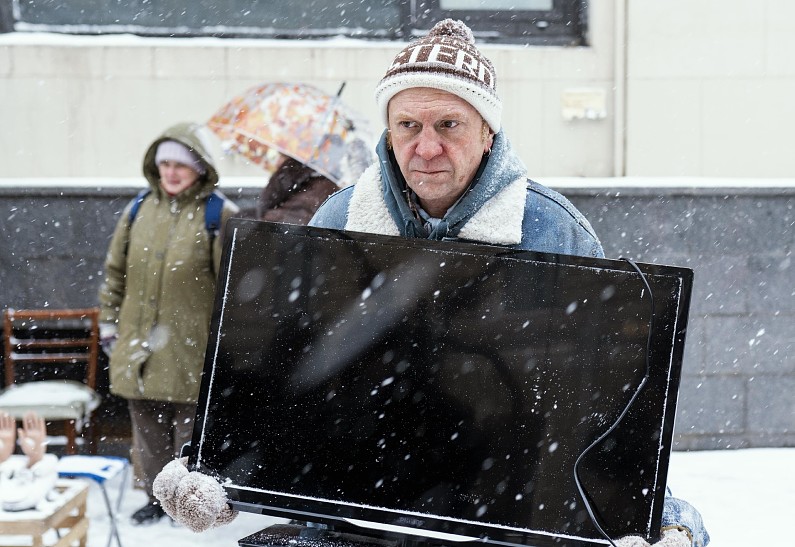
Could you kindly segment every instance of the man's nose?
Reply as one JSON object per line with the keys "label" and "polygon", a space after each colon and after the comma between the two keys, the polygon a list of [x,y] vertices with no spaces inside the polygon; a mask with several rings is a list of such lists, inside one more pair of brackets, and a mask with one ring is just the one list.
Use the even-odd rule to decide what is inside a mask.
{"label": "man's nose", "polygon": [[418,140],[416,148],[416,153],[425,160],[429,160],[441,154],[443,149],[441,140],[439,134],[432,128],[424,127],[418,136]]}

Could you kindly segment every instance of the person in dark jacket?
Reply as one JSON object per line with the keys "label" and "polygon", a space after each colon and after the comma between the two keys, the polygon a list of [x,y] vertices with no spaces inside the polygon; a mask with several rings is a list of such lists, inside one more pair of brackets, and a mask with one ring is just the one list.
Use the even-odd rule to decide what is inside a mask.
{"label": "person in dark jacket", "polygon": [[339,189],[334,182],[295,159],[285,156],[284,160],[270,178],[269,182],[263,189],[259,197],[256,210],[256,219],[273,222],[306,225],[317,209],[328,197]]}
{"label": "person in dark jacket", "polygon": [[[101,316],[100,334],[110,359],[110,388],[112,393],[127,399],[133,430],[132,456],[137,482],[149,495],[149,502],[131,516],[134,524],[156,523],[165,513],[152,492],[152,482],[157,474],[191,438],[209,331],[216,280],[221,258],[221,235],[208,231],[205,219],[209,196],[217,188],[219,176],[200,138],[198,124],[182,123],[169,128],[148,147],[143,160],[143,172],[150,190],[138,207],[135,217],[131,220],[132,201],[123,211],[112,237],[105,263],[105,279],[100,290]],[[239,209],[229,200],[224,198],[220,217],[221,226]]]}

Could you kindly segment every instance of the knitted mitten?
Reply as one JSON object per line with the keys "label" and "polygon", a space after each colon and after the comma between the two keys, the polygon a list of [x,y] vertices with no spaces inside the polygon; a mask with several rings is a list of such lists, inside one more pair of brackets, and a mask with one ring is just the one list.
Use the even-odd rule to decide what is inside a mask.
{"label": "knitted mitten", "polygon": [[[661,538],[658,542],[654,543],[654,547],[691,547],[691,540],[686,531],[679,529],[669,529],[664,531]],[[649,543],[639,536],[626,536],[615,541],[616,547],[651,547]]]}
{"label": "knitted mitten", "polygon": [[213,478],[198,472],[189,472],[186,467],[187,457],[169,462],[153,481],[153,494],[160,502],[165,512],[175,521],[185,526],[193,532],[199,532],[229,523],[238,515],[228,504],[226,494],[222,486]]}

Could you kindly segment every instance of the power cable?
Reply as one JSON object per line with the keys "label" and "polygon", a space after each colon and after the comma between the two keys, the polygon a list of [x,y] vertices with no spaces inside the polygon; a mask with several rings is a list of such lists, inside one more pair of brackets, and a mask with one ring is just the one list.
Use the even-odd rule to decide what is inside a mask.
{"label": "power cable", "polygon": [[645,276],[635,262],[628,258],[620,257],[620,259],[628,263],[640,277],[649,295],[650,305],[650,313],[645,358],[645,373],[632,396],[618,417],[606,431],[581,452],[574,464],[574,478],[576,486],[591,520],[599,533],[609,542],[612,547],[618,547],[605,531],[602,526],[603,520],[587,490],[581,482],[579,468],[582,461],[587,454],[598,445],[603,442],[606,437],[614,431],[624,418],[646,384],[650,375],[650,361],[652,334],[654,329],[655,305],[652,290]]}

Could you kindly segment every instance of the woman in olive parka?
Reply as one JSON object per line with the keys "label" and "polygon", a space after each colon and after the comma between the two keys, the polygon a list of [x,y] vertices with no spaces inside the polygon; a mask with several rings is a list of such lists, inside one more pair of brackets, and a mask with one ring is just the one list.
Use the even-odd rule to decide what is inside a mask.
{"label": "woman in olive parka", "polygon": [[[191,437],[213,305],[215,284],[220,263],[222,238],[207,229],[205,216],[209,195],[215,191],[219,178],[211,159],[197,132],[201,128],[198,124],[182,123],[168,129],[150,145],[144,156],[143,171],[150,190],[135,208],[132,201],[124,210],[113,234],[105,264],[105,280],[100,290],[102,346],[109,352],[111,392],[127,399],[133,430],[132,457],[139,485],[146,490],[150,501],[131,516],[134,525],[158,521],[165,514],[152,494],[152,480]],[[224,198],[220,216],[221,226],[239,209],[229,200]],[[131,209],[137,210],[131,220]]]}

